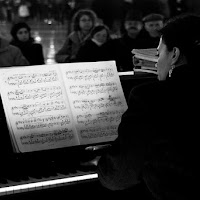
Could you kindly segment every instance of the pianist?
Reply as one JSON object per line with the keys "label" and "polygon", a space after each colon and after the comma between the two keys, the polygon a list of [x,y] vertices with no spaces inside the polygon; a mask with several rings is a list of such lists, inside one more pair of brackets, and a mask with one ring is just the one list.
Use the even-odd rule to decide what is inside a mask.
{"label": "pianist", "polygon": [[148,190],[150,197],[145,199],[184,200],[195,199],[198,191],[197,185],[198,181],[197,175],[199,170],[197,166],[199,154],[197,150],[199,143],[197,138],[199,127],[198,117],[199,103],[199,93],[199,84],[196,83],[198,79],[200,63],[199,54],[200,56],[200,17],[188,14],[184,16],[170,19],[162,29],[160,41],[158,48],[158,61],[156,65],[158,72],[158,77],[159,81],[137,86],[130,93],[128,105],[128,109],[123,116],[118,131],[118,137],[106,153],[101,156],[97,164],[97,170],[99,179],[102,185],[114,193],[123,194],[124,198],[127,191],[132,192],[131,197],[134,200],[134,192],[138,185],[144,185]]}

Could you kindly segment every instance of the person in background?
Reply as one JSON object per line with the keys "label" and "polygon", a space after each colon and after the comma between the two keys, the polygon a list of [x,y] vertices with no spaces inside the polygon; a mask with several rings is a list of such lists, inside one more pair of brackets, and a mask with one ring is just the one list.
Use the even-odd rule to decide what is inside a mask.
{"label": "person in background", "polygon": [[88,62],[103,61],[105,60],[105,56],[104,45],[110,38],[110,33],[109,28],[105,25],[102,24],[100,25],[95,26],[91,32],[91,36],[89,37],[92,39],[87,40],[83,46],[81,46],[77,54],[76,61],[79,62]]}
{"label": "person in background", "polygon": [[15,46],[9,44],[9,41],[5,39],[0,37],[0,67],[4,67],[21,66],[28,66],[29,64],[28,60],[25,58],[19,48]]}
{"label": "person in background", "polygon": [[159,44],[157,48],[158,54],[158,61],[156,65],[158,73],[158,81],[149,82],[137,86],[133,88],[130,94],[128,102],[128,108],[122,116],[118,129],[118,136],[111,146],[101,157],[97,159],[97,170],[99,180],[103,186],[110,190],[115,191],[124,198],[126,194],[130,195],[134,200],[134,189],[138,185],[142,185],[147,188],[152,197],[145,199],[173,200],[189,200],[198,198],[199,194],[199,163],[198,159],[199,155],[199,142],[198,138],[199,120],[199,96],[198,92],[200,88],[199,83],[199,70],[200,62],[199,58],[200,52],[200,16],[189,14],[185,14],[170,19],[160,31],[161,35]]}
{"label": "person in background", "polygon": [[150,13],[152,14],[149,14],[144,17],[143,18],[144,29],[142,31],[143,37],[142,48],[156,48],[158,46],[160,38],[160,35],[159,30],[163,27],[164,23],[164,16],[160,14],[154,13]]}
{"label": "person in background", "polygon": [[89,9],[79,9],[74,15],[72,21],[72,27],[71,32],[66,39],[61,49],[56,53],[55,57],[55,61],[58,63],[62,63],[73,62],[76,60],[76,56],[79,49],[81,45],[85,44],[84,43],[90,36],[91,31],[96,24],[97,20],[97,18],[96,13]]}
{"label": "person in background", "polygon": [[115,60],[116,62],[117,67],[118,71],[131,71],[133,70],[132,53],[131,54],[132,49],[136,48],[140,48],[142,44],[141,41],[140,37],[140,33],[143,27],[142,18],[142,13],[138,10],[137,10],[132,9],[127,12],[124,20],[122,24],[122,28],[121,35],[119,38],[115,38],[109,41],[106,45],[105,49],[107,57],[107,60]]}
{"label": "person in background", "polygon": [[31,29],[27,23],[23,22],[18,22],[12,26],[10,33],[11,33],[12,39],[10,43],[11,44],[18,47],[26,58],[29,61],[30,65],[40,65],[45,64],[43,52],[43,48],[41,44],[35,42],[31,35]]}

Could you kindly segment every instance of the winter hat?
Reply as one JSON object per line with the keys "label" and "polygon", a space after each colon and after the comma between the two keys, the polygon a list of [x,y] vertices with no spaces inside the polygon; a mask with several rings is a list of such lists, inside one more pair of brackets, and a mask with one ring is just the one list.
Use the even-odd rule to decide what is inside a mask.
{"label": "winter hat", "polygon": [[28,30],[29,34],[31,30],[29,26],[27,26],[29,25],[24,22],[19,22],[15,24],[14,24],[12,28],[11,27],[11,32],[10,32],[12,36],[15,40],[18,40],[16,35],[17,35],[18,30],[22,29],[20,28],[26,28]]}
{"label": "winter hat", "polygon": [[160,14],[154,13],[150,13],[152,14],[146,15],[143,19],[144,24],[145,22],[156,21],[161,21],[159,20],[163,21],[164,20],[164,16]]}

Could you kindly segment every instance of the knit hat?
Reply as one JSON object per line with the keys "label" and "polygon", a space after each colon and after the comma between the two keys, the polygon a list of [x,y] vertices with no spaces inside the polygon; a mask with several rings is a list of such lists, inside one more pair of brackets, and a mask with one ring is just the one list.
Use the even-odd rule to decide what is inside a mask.
{"label": "knit hat", "polygon": [[146,15],[143,19],[144,24],[145,22],[156,21],[161,21],[159,20],[163,21],[164,20],[164,16],[160,14],[154,13],[150,13],[152,14]]}
{"label": "knit hat", "polygon": [[20,30],[22,28],[26,28],[30,34],[30,30],[31,30],[29,26],[27,26],[29,25],[24,22],[19,22],[15,24],[14,24],[12,28],[11,27],[11,32],[10,32],[13,38],[16,39],[17,39],[17,35],[16,37],[18,30]]}

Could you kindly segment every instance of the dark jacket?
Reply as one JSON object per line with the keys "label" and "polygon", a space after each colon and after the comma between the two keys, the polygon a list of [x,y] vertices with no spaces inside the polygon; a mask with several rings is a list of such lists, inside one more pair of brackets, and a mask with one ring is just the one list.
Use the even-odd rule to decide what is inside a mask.
{"label": "dark jacket", "polygon": [[154,37],[150,36],[150,35],[147,31],[143,30],[141,32],[141,48],[157,48],[159,44],[160,38],[160,36]]}
{"label": "dark jacket", "polygon": [[76,58],[77,53],[79,50],[79,49],[85,42],[88,38],[89,36],[83,39],[80,35],[81,35],[79,31],[74,31],[68,35],[62,47],[58,51],[55,55],[55,59],[57,63],[63,63],[74,62]]}
{"label": "dark jacket", "polygon": [[9,41],[8,41],[4,39],[0,38],[0,67],[4,67],[19,66],[25,66],[29,65],[29,63],[23,55],[19,48],[18,48],[14,46],[9,44]]}
{"label": "dark jacket", "polygon": [[197,196],[199,182],[198,175],[198,159],[199,155],[198,150],[199,142],[198,138],[199,120],[199,99],[198,94],[199,88],[195,74],[190,70],[188,66],[181,66],[174,69],[172,77],[165,81],[157,81],[137,86],[131,91],[128,104],[128,109],[123,115],[118,131],[118,137],[113,143],[107,154],[103,155],[100,159],[98,165],[98,173],[99,179],[104,186],[112,190],[122,190],[133,187],[142,181],[145,182],[149,190],[156,199],[174,200],[183,199],[192,199]]}
{"label": "dark jacket", "polygon": [[26,58],[29,61],[30,65],[40,65],[45,64],[43,52],[43,48],[41,44],[37,43],[35,43],[31,38],[29,41],[25,42],[16,41],[12,41],[11,44],[18,47]]}
{"label": "dark jacket", "polygon": [[80,48],[77,54],[76,61],[79,62],[89,62],[104,61],[105,59],[105,57],[104,46],[99,46],[94,42],[91,40],[89,40],[85,42],[85,44],[81,47]]}
{"label": "dark jacket", "polygon": [[141,39],[139,35],[136,39],[134,39],[130,38],[127,34],[124,34],[123,36],[119,38],[113,39],[106,43],[104,49],[105,47],[105,52],[106,60],[115,60],[116,62],[117,67],[118,71],[133,71],[133,58],[132,60],[133,54],[130,52],[134,49],[139,49],[143,47],[143,44]]}

